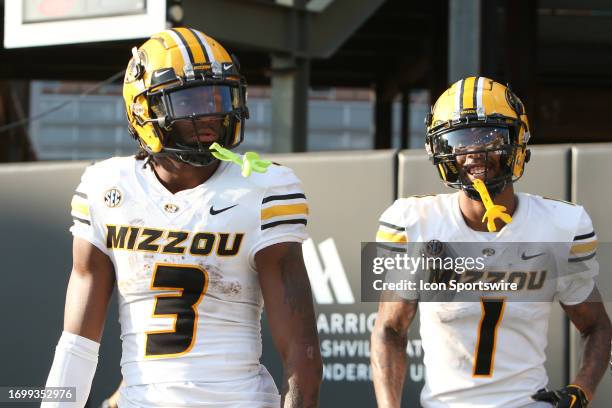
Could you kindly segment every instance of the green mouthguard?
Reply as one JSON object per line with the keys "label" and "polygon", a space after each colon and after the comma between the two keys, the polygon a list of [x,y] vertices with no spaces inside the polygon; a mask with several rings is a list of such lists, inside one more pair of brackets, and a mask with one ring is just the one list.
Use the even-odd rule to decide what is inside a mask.
{"label": "green mouthguard", "polygon": [[233,162],[241,167],[241,173],[243,177],[249,177],[253,171],[260,173],[265,173],[267,169],[272,163],[272,161],[260,159],[259,154],[255,152],[246,152],[244,158],[228,149],[224,148],[216,142],[210,146],[211,153],[214,157],[222,161]]}

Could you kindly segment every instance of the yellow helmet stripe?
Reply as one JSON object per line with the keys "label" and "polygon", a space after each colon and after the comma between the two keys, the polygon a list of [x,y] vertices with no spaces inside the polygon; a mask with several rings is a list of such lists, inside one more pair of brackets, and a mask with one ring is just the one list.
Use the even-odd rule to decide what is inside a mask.
{"label": "yellow helmet stripe", "polygon": [[[184,28],[177,28],[172,29],[179,34],[179,35],[185,42],[186,47],[190,53],[193,58],[193,64],[205,64],[208,60],[205,55],[205,51],[203,47],[199,43],[199,39],[195,36],[191,30]],[[198,46],[194,46],[194,42],[198,43],[199,47]]]}
{"label": "yellow helmet stripe", "polygon": [[206,38],[201,32],[197,31],[194,32],[196,36],[200,41],[204,48],[209,62],[211,62],[211,63],[216,61],[213,51],[211,48],[209,43]]}
{"label": "yellow helmet stripe", "polygon": [[184,41],[178,33],[172,29],[166,31],[172,38],[178,47],[180,51],[184,61],[184,65],[188,63],[193,64],[193,57],[188,47]]}
{"label": "yellow helmet stripe", "polygon": [[211,58],[207,50],[206,46],[198,35],[196,30],[191,29],[187,29],[190,33],[195,39],[199,45],[201,49],[201,51],[205,59],[205,62],[211,62]]}
{"label": "yellow helmet stripe", "polygon": [[475,85],[476,77],[470,77],[465,79],[463,87],[462,101],[462,105],[461,110],[468,109],[475,109],[476,107],[474,102],[475,96]]}

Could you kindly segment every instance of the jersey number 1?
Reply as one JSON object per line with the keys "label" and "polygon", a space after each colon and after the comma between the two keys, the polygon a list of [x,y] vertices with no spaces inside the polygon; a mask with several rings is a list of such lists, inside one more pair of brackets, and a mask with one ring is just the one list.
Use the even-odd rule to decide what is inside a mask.
{"label": "jersey number 1", "polygon": [[481,300],[482,314],[479,326],[478,337],[476,347],[474,364],[473,369],[473,376],[480,376],[487,377],[492,375],[494,363],[497,335],[497,331],[502,319],[505,306],[505,298],[484,298]]}
{"label": "jersey number 1", "polygon": [[174,318],[174,324],[172,330],[151,331],[146,333],[145,358],[173,357],[184,354],[190,351],[194,344],[198,318],[197,308],[207,289],[208,283],[208,275],[205,269],[195,265],[156,264],[154,270],[150,289],[178,291],[179,293],[156,295],[152,317],[169,318]]}

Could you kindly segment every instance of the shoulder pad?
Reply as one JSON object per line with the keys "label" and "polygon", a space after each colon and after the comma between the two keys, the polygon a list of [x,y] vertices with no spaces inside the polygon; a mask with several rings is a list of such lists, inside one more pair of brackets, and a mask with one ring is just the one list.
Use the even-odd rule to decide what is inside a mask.
{"label": "shoulder pad", "polygon": [[417,199],[429,197],[434,197],[438,195],[439,194],[435,194],[431,193],[433,194],[414,195],[406,197],[409,198],[417,198]]}
{"label": "shoulder pad", "polygon": [[[298,177],[297,177],[292,169],[278,164],[271,164],[265,173],[259,173],[253,172],[247,179],[252,183],[264,189],[268,188],[302,183]],[[240,172],[238,166],[233,166]]]}
{"label": "shoulder pad", "polygon": [[546,200],[550,200],[558,202],[569,205],[574,206],[578,205],[572,202],[559,199],[555,198],[548,197],[542,196],[542,198]]}
{"label": "shoulder pad", "polygon": [[134,156],[128,157],[115,157],[99,162],[93,164],[87,167],[82,177],[82,182],[87,185],[87,187],[93,190],[102,190],[116,185],[120,180],[126,176],[126,172],[134,165]]}
{"label": "shoulder pad", "polygon": [[578,229],[582,216],[585,211],[582,206],[562,200],[554,199],[535,195],[531,195],[534,204],[545,212],[542,213],[548,215],[547,219],[557,227],[558,229],[572,233]]}
{"label": "shoulder pad", "polygon": [[414,213],[415,203],[413,199],[411,197],[407,198],[400,198],[394,201],[394,203],[385,210],[378,221],[382,225],[386,225],[390,227],[397,227],[402,229],[406,228],[408,223],[410,223],[410,219]]}

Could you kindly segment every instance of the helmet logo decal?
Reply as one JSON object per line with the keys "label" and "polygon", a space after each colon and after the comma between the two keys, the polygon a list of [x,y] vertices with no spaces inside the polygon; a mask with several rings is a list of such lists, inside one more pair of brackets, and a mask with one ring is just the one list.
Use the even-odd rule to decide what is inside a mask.
{"label": "helmet logo decal", "polygon": [[510,89],[506,88],[506,90],[505,94],[506,100],[511,108],[516,114],[518,119],[523,113],[523,108],[522,104]]}
{"label": "helmet logo decal", "polygon": [[116,188],[112,188],[112,189],[107,190],[104,195],[104,201],[106,205],[110,208],[114,208],[119,206],[121,204],[122,200],[122,194],[120,190]]}
{"label": "helmet logo decal", "polygon": [[147,58],[146,54],[143,50],[139,50],[133,47],[132,52],[133,57],[130,61],[126,71],[124,79],[124,83],[130,83],[138,80],[142,78],[145,72],[145,68],[147,63]]}
{"label": "helmet logo decal", "polygon": [[178,80],[174,69],[172,67],[168,68],[164,68],[153,71],[151,78],[151,86],[169,82],[174,80]]}
{"label": "helmet logo decal", "polygon": [[169,69],[163,69],[165,70],[160,70],[153,73],[153,76],[156,78],[158,78],[162,76],[171,70]]}

